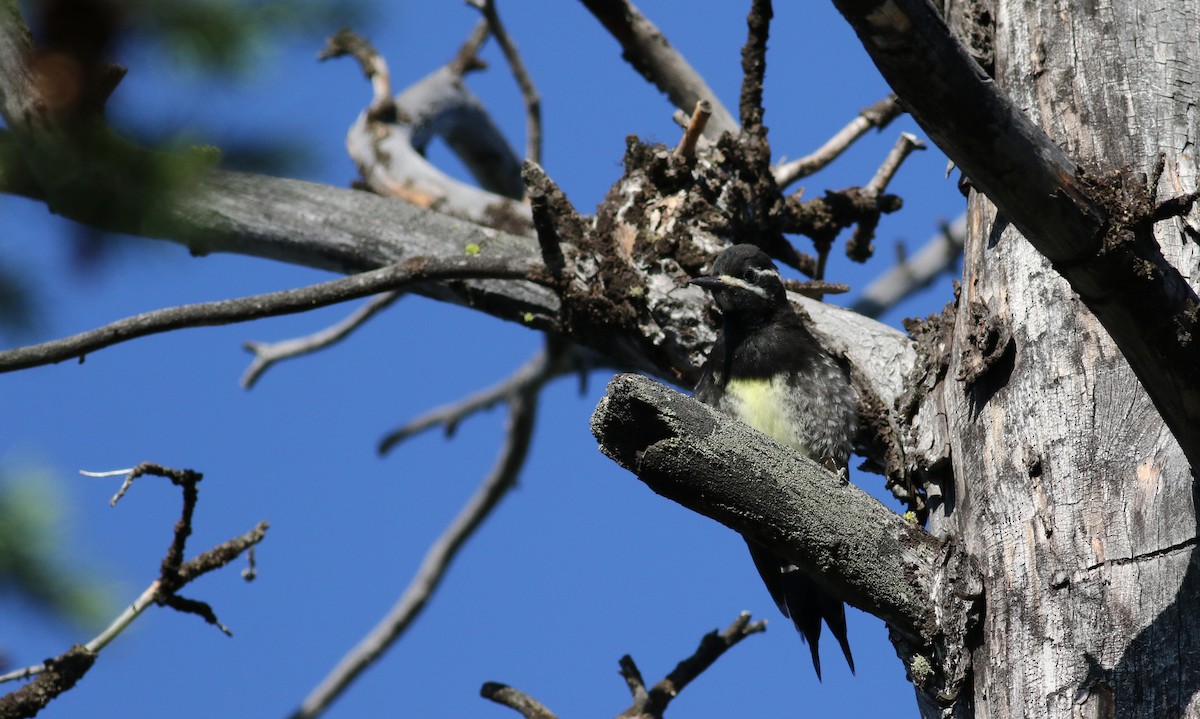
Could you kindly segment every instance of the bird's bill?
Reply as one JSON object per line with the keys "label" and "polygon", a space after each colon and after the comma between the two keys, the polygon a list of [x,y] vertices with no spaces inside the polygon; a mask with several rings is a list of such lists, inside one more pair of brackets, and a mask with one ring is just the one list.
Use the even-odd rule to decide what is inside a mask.
{"label": "bird's bill", "polygon": [[707,290],[715,290],[720,288],[726,284],[723,280],[721,276],[700,276],[690,280],[689,284],[697,285]]}

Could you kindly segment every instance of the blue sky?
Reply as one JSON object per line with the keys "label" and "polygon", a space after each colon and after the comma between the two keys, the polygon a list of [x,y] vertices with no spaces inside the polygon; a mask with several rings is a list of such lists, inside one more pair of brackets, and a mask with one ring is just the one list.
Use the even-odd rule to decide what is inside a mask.
{"label": "blue sky", "polygon": [[[541,345],[537,334],[476,313],[410,296],[333,349],[275,367],[248,393],[236,382],[250,359],[240,344],[307,334],[344,317],[352,305],[251,324],[183,331],[115,346],[73,363],[0,376],[6,430],[0,434],[0,468],[6,474],[34,469],[64,502],[63,550],[109,588],[114,614],[153,580],[179,510],[179,493],[161,480],[143,478],[116,509],[106,506],[119,481],[79,477],[77,469],[109,470],[148,460],[204,472],[191,550],[194,554],[267,520],[273,525],[258,553],[259,578],[249,585],[238,577],[239,564],[194,583],[185,594],[210,602],[234,636],[230,639],[194,617],[154,607],[109,647],[79,686],[50,705],[45,717],[285,716],[395,601],[431,544],[488,470],[502,441],[502,409],[469,419],[451,440],[430,432],[379,459],[373,445],[383,433],[421,412],[493,383],[511,372]],[[703,632],[728,624],[743,608],[769,620],[769,629],[732,650],[674,701],[670,716],[917,716],[913,695],[880,621],[851,608],[849,630],[859,672],[851,677],[831,640],[824,647],[825,681],[818,684],[801,640],[772,604],[736,534],[657,496],[597,452],[587,422],[609,376],[594,372],[583,395],[573,379],[559,380],[544,392],[532,453],[519,484],[461,554],[431,605],[409,632],[326,716],[518,716],[477,696],[483,681],[502,681],[528,692],[563,717],[616,715],[630,703],[616,661],[631,653],[648,681],[656,681],[693,650]],[[112,100],[114,118],[208,142],[288,139],[305,151],[291,175],[345,187],[356,173],[342,146],[345,131],[369,99],[369,87],[352,61],[315,62],[326,33],[314,32],[265,44],[245,74],[210,79],[169,60],[159,46],[131,46],[117,59],[131,70]],[[582,212],[590,212],[618,176],[626,134],[674,144],[678,138],[667,101],[620,60],[618,47],[579,3],[532,1],[498,5],[543,96],[544,166]],[[33,202],[5,196],[0,199],[0,253],[36,287],[42,323],[30,341],[69,334],[153,308],[295,287],[329,278],[328,274],[237,256],[191,257],[177,245],[139,239],[99,271],[72,268],[68,240],[73,228]],[[779,3],[769,45],[765,116],[776,158],[808,153],[887,90],[846,24],[827,3]],[[964,206],[939,152],[912,156],[893,184],[906,208],[881,222],[874,261],[852,266],[835,250],[829,278],[860,288],[891,265],[897,240],[915,249]],[[378,3],[362,32],[386,55],[397,90],[448,61],[478,17],[461,2]],[[746,2],[639,3],[731,108],[736,107]],[[8,596],[0,596],[0,646],[15,667],[37,662],[91,636],[90,630],[62,626]],[[905,117],[805,183],[810,195],[867,182],[900,130],[922,133]],[[490,70],[468,78],[514,146],[524,147],[520,96],[494,44],[486,46]],[[884,317],[887,322],[938,311],[951,296],[947,278]],[[851,479],[883,498],[881,477],[854,471]]]}

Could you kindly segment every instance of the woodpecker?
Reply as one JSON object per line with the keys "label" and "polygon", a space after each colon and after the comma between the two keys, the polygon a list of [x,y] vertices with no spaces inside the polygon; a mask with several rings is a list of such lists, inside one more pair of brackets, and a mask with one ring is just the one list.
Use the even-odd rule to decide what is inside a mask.
{"label": "woodpecker", "polygon": [[[691,282],[711,292],[722,317],[722,329],[705,363],[693,396],[811,458],[845,470],[857,428],[857,397],[844,366],[816,342],[787,298],[780,274],[769,256],[752,244],[737,244],[717,256],[710,275],[696,278]],[[755,565],[779,610],[792,621],[810,649],[817,678],[822,677],[818,647],[823,621],[840,645],[852,673],[854,664],[848,640],[844,604],[823,590],[800,569],[749,537],[745,537]]]}

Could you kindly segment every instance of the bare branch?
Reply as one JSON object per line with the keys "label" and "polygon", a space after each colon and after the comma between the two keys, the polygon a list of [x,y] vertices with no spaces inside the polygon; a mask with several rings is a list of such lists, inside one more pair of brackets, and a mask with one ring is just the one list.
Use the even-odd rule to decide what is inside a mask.
{"label": "bare branch", "polygon": [[318,60],[324,61],[349,55],[357,60],[364,74],[371,83],[373,95],[367,110],[368,117],[375,121],[395,122],[397,118],[397,108],[393,98],[389,71],[385,60],[366,39],[347,29],[342,29],[327,39],[326,45],[317,55]]}
{"label": "bare branch", "polygon": [[203,476],[191,470],[177,470],[152,462],[143,462],[130,469],[110,470],[100,472],[80,470],[80,475],[97,478],[126,475],[116,494],[110,499],[109,506],[115,506],[128,490],[136,478],[147,475],[159,476],[171,479],[173,483],[179,486],[195,485]]}
{"label": "bare branch", "polygon": [[678,51],[673,48],[658,28],[628,0],[580,0],[604,26],[622,47],[622,56],[646,79],[667,95],[673,106],[685,112],[691,112],[698,101],[709,100],[713,107],[712,117],[705,129],[704,136],[715,141],[723,132],[737,132],[737,122],[704,80]]}
{"label": "bare branch", "polygon": [[872,256],[874,248],[872,243],[882,212],[897,209],[900,204],[888,202],[885,190],[903,162],[911,152],[917,149],[925,149],[925,144],[913,135],[905,132],[900,135],[893,147],[871,180],[863,188],[863,193],[874,204],[875,210],[859,220],[853,233],[847,241],[845,249],[848,258],[858,262],[864,262]]}
{"label": "bare branch", "polygon": [[556,715],[538,701],[517,689],[503,684],[492,682],[486,682],[481,688],[481,696],[492,701],[514,709],[528,719],[557,719]]}
{"label": "bare branch", "polygon": [[707,100],[703,100],[697,103],[689,121],[686,126],[684,135],[675,151],[677,157],[690,158],[694,156],[697,142],[702,134],[712,113],[712,104]]}
{"label": "bare branch", "polygon": [[961,215],[948,225],[943,225],[940,231],[929,240],[912,258],[900,256],[895,264],[864,289],[862,294],[850,308],[854,311],[869,317],[877,317],[908,296],[928,286],[935,279],[953,268],[955,260],[961,256],[966,232],[966,215]]}
{"label": "bare branch", "polygon": [[567,258],[563,246],[576,247],[584,242],[589,222],[579,215],[566,195],[538,164],[526,161],[523,166],[522,176],[525,184],[534,226],[542,258],[560,296],[569,289]]}
{"label": "bare branch", "polygon": [[[641,672],[630,655],[623,655],[619,661],[619,671],[634,699],[630,707],[618,715],[618,719],[661,719],[669,703],[690,683],[733,646],[749,635],[764,631],[766,627],[765,619],[751,623],[749,612],[743,612],[724,630],[719,633],[715,630],[705,635],[696,651],[677,665],[673,671],[648,690]],[[544,706],[523,692],[503,684],[486,682],[481,689],[482,696],[515,709],[528,719],[555,719],[555,715]]]}
{"label": "bare branch", "polygon": [[478,70],[487,66],[477,55],[491,33],[486,19],[481,19],[447,66],[461,78],[470,71]]}
{"label": "bare branch", "polygon": [[[233,538],[202,553],[182,564],[178,570],[178,574],[186,583],[196,578],[228,564],[244,552],[249,553],[251,569],[254,569],[253,549],[265,536],[269,524],[264,521],[255,526],[251,531]],[[249,582],[255,572],[251,572],[251,576],[242,575]]]}
{"label": "bare branch", "polygon": [[[35,673],[40,675],[35,681],[0,698],[0,717],[34,717],[54,698],[71,689],[94,664],[95,656],[80,645],[76,645],[62,655],[46,661],[37,667],[32,667],[20,671],[25,672],[38,669]],[[0,681],[16,677],[5,675]]]}
{"label": "bare branch", "polygon": [[526,110],[526,147],[525,160],[541,164],[542,151],[541,98],[517,49],[501,22],[493,0],[468,0],[468,3],[480,10],[483,14],[493,35],[501,48],[520,89]]}
{"label": "bare branch", "polygon": [[308,696],[291,716],[296,719],[318,716],[344,691],[359,674],[383,654],[413,622],[430,599],[460,549],[513,485],[526,457],[532,435],[538,396],[534,389],[514,393],[510,399],[507,436],[499,457],[491,472],[451,524],[430,549],[409,586],[387,614],[337,665]]}
{"label": "bare branch", "polygon": [[229,300],[180,306],[146,313],[123,319],[94,330],[36,345],[0,352],[0,373],[68,360],[131,339],[187,327],[220,325],[301,312],[427,281],[488,277],[539,281],[540,263],[508,258],[469,257],[446,259],[414,258],[388,267],[306,287]]}
{"label": "bare branch", "polygon": [[387,308],[403,294],[394,290],[373,297],[341,321],[316,333],[303,337],[270,343],[248,341],[243,345],[245,349],[253,353],[255,358],[240,379],[241,386],[246,389],[251,389],[265,371],[278,361],[314,352],[339,342],[379,312]]}
{"label": "bare branch", "polygon": [[[626,654],[619,659],[619,673],[624,680],[633,698],[633,707],[641,707],[645,705],[649,696],[643,676],[631,655]],[[621,716],[625,716],[629,712],[623,712]]]}
{"label": "bare branch", "polygon": [[813,153],[789,162],[780,164],[772,169],[777,184],[782,189],[824,168],[839,156],[871,128],[883,129],[903,112],[898,100],[894,94],[890,95],[860,112],[858,116],[844,127]]}

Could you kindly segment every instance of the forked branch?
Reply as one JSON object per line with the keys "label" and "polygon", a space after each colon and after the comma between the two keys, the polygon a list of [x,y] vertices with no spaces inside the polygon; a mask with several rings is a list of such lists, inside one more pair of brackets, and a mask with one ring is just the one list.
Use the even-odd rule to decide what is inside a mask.
{"label": "forked branch", "polygon": [[782,190],[800,179],[808,176],[824,168],[836,159],[858,139],[872,128],[883,129],[903,111],[895,94],[890,95],[869,107],[864,109],[850,122],[814,152],[795,160],[780,164],[773,168],[774,179]]}
{"label": "forked branch", "polygon": [[138,476],[151,475],[165,477],[182,489],[183,497],[181,516],[175,526],[172,540],[161,564],[158,578],[99,634],[87,643],[76,645],[56,658],[0,676],[0,682],[36,677],[35,681],[0,698],[0,717],[32,717],[58,695],[72,688],[93,665],[99,653],[151,605],[158,604],[200,616],[229,636],[230,630],[218,621],[212,608],[206,603],[180,596],[178,591],[198,577],[226,565],[262,541],[269,525],[262,521],[251,531],[220,544],[190,560],[183,561],[186,541],[192,530],[191,523],[197,500],[197,485],[203,475],[191,470],[178,470],[147,462],[126,470],[83,474],[102,477],[124,475],[125,479],[110,503],[115,505]]}
{"label": "forked branch", "polygon": [[[669,703],[689,684],[708,668],[728,650],[750,635],[765,631],[766,620],[751,622],[749,612],[742,612],[728,627],[719,632],[715,630],[703,636],[699,646],[694,653],[681,662],[665,677],[648,689],[639,669],[630,655],[623,656],[619,661],[619,671],[633,697],[633,704],[618,715],[616,719],[661,719]],[[546,707],[520,690],[495,682],[486,682],[480,690],[483,697],[512,708],[528,719],[556,719],[555,715]]]}

